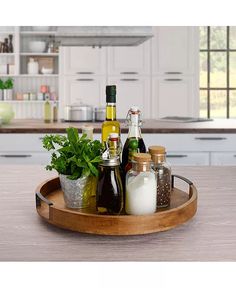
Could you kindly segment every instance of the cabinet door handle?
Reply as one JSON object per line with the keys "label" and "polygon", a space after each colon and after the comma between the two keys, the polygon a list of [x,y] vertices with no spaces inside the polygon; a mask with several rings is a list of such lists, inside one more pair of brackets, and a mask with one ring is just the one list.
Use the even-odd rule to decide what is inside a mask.
{"label": "cabinet door handle", "polygon": [[121,72],[120,74],[131,75],[135,75],[139,73],[137,72]]}
{"label": "cabinet door handle", "polygon": [[94,79],[90,78],[79,78],[81,79],[76,79],[76,81],[94,81]]}
{"label": "cabinet door handle", "polygon": [[45,138],[43,137],[39,137],[39,140],[43,140]]}
{"label": "cabinet door handle", "polygon": [[2,154],[4,155],[0,155],[0,157],[9,158],[28,158],[33,156],[29,154],[24,155],[22,154],[17,155],[19,154],[4,154],[6,155]]}
{"label": "cabinet door handle", "polygon": [[138,79],[132,78],[124,78],[119,80],[123,81],[138,81]]}
{"label": "cabinet door handle", "polygon": [[228,138],[224,137],[195,137],[195,140],[225,140]]}
{"label": "cabinet door handle", "polygon": [[181,72],[174,72],[170,71],[172,72],[165,72],[165,74],[172,75],[179,75],[183,73]]}
{"label": "cabinet door handle", "polygon": [[77,74],[81,74],[86,75],[90,74],[90,75],[95,73],[93,72],[87,72],[83,71],[85,72],[81,71],[83,72],[77,72]]}
{"label": "cabinet door handle", "polygon": [[167,81],[182,81],[184,79],[176,78],[168,78],[163,80]]}
{"label": "cabinet door handle", "polygon": [[171,154],[173,155],[168,155],[165,157],[170,158],[184,158],[189,156],[183,154],[181,154],[183,155],[179,154]]}

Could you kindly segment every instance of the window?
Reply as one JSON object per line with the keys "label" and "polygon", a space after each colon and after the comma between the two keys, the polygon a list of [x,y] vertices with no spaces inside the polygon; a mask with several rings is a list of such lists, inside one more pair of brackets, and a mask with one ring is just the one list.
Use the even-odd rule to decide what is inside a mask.
{"label": "window", "polygon": [[217,118],[236,118],[236,27],[228,26],[205,26],[200,28],[200,117]]}

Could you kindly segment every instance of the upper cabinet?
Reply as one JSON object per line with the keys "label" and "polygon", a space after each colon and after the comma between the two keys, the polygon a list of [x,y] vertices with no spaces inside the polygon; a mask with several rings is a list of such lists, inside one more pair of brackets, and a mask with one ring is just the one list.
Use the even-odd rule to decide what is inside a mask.
{"label": "upper cabinet", "polygon": [[112,47],[108,48],[108,75],[123,75],[146,74],[150,74],[150,58],[151,50],[150,39],[146,42],[138,46],[132,47]]}
{"label": "upper cabinet", "polygon": [[62,55],[60,62],[61,66],[60,67],[60,71],[65,75],[76,75],[74,74],[82,75],[86,75],[97,74],[102,75],[106,74],[107,65],[106,62],[106,48],[102,47],[103,48],[94,47],[96,48],[90,47],[62,47],[60,51],[60,55]]}
{"label": "upper cabinet", "polygon": [[151,41],[152,41],[152,73],[155,75],[173,75],[190,74],[194,74],[196,69],[196,65],[198,65],[199,42],[198,35],[198,27],[178,26],[167,27],[163,26],[161,27],[153,27],[154,36]]}
{"label": "upper cabinet", "polygon": [[126,119],[127,113],[131,106],[137,106],[141,108],[143,118],[150,118],[150,78],[145,76],[134,77],[134,76],[127,75],[127,76],[108,77],[108,85],[117,85],[117,94],[116,98],[117,108],[117,119]]}

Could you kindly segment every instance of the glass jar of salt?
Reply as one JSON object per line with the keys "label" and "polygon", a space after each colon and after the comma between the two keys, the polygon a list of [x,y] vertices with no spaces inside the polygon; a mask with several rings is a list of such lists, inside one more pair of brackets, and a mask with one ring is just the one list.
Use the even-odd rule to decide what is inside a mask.
{"label": "glass jar of salt", "polygon": [[154,170],[150,169],[151,163],[151,158],[150,154],[146,153],[135,153],[133,156],[132,169],[127,172],[126,179],[125,209],[125,213],[132,215],[144,215],[154,213],[156,212],[156,201],[157,196],[156,191],[156,180]]}
{"label": "glass jar of salt", "polygon": [[170,205],[171,183],[171,168],[166,161],[166,154],[165,147],[161,146],[150,146],[149,148],[149,152],[151,156],[153,162],[152,169],[155,171],[157,184],[157,208],[162,208],[167,207]]}

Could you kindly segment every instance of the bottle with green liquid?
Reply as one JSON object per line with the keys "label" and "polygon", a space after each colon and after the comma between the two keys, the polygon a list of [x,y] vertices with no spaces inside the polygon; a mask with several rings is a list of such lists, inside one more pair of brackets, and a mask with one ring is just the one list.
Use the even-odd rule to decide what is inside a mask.
{"label": "bottle with green liquid", "polygon": [[50,123],[52,118],[51,115],[52,117],[51,112],[51,104],[50,104],[48,96],[46,96],[46,100],[44,104],[44,122],[46,123]]}

